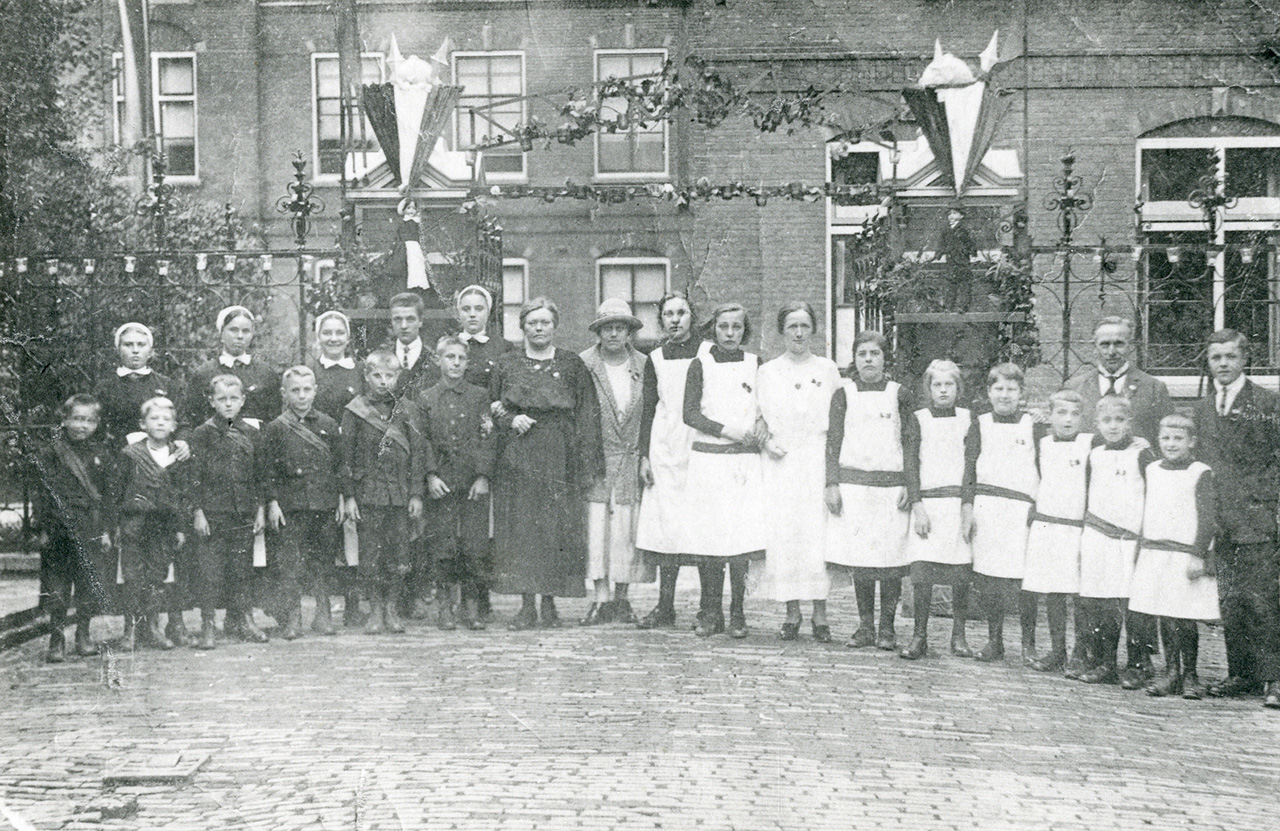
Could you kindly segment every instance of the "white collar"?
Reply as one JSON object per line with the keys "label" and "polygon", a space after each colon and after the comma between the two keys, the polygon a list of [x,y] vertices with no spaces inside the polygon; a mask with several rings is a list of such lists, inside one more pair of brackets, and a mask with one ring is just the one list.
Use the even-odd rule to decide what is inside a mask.
{"label": "white collar", "polygon": [[484,344],[489,341],[490,337],[487,333],[470,334],[463,331],[458,337],[465,342],[472,340],[476,341],[477,343]]}
{"label": "white collar", "polygon": [[1246,376],[1243,372],[1237,379],[1224,387],[1215,379],[1213,383],[1219,396],[1225,393],[1228,398],[1228,402],[1233,401],[1236,396],[1242,390],[1246,380]]}
{"label": "white collar", "polygon": [[146,376],[151,374],[152,372],[151,368],[146,366],[135,370],[122,366],[118,366],[116,370],[118,377],[122,378],[133,375],[140,376]]}
{"label": "white collar", "polygon": [[355,369],[355,362],[353,357],[348,356],[335,360],[327,358],[322,355],[319,359],[320,366],[325,369],[329,369],[337,366],[346,369],[351,370]]}
{"label": "white collar", "polygon": [[397,353],[401,355],[416,355],[422,350],[422,341],[420,336],[408,344],[405,344],[397,339],[396,341]]}
{"label": "white collar", "polygon": [[1131,367],[1128,361],[1115,373],[1108,373],[1106,369],[1099,365],[1098,370],[1100,377],[1109,380],[1112,378],[1119,380],[1124,378],[1129,374]]}
{"label": "white collar", "polygon": [[237,364],[244,366],[249,366],[252,356],[247,352],[235,357],[224,351],[218,358],[218,363],[227,368],[232,368]]}

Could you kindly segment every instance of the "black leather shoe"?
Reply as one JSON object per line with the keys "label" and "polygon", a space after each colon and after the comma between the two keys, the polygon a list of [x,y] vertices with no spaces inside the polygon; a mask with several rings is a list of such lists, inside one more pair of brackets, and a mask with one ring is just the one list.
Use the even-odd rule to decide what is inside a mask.
{"label": "black leather shoe", "polygon": [[989,642],[973,656],[977,661],[984,662],[997,662],[1003,660],[1005,656],[1005,651],[1003,645],[993,642]]}
{"label": "black leather shoe", "polygon": [[642,629],[673,628],[676,623],[676,619],[674,611],[666,610],[660,606],[654,608],[636,623],[637,628]]}
{"label": "black leather shoe", "polygon": [[49,644],[45,656],[45,662],[51,664],[59,664],[65,662],[65,636],[59,631],[51,635]]}
{"label": "black leather shoe", "polygon": [[811,629],[813,638],[816,642],[823,643],[830,643],[832,640],[830,627],[826,624],[821,624],[811,623]]}
{"label": "black leather shoe", "polygon": [[605,623],[605,604],[596,603],[592,603],[589,607],[585,615],[578,623],[583,626],[593,626]]}
{"label": "black leather shoe", "polygon": [[1205,684],[1199,680],[1198,676],[1194,673],[1188,673],[1183,680],[1182,698],[1189,700],[1199,700],[1205,697],[1207,693],[1207,688]]}
{"label": "black leather shoe", "polygon": [[733,616],[730,623],[728,633],[731,638],[738,639],[745,639],[748,635],[748,628],[744,617],[738,616]]}
{"label": "black leather shoe", "polygon": [[705,615],[698,619],[694,632],[700,637],[708,637],[725,632],[725,622],[722,615]]}
{"label": "black leather shoe", "polygon": [[953,638],[950,645],[950,650],[953,655],[964,658],[970,658],[975,655],[969,646],[965,638],[962,634],[959,638]]}
{"label": "black leather shoe", "polygon": [[896,634],[893,628],[881,626],[876,638],[875,643],[876,648],[885,651],[895,651],[897,647],[896,644]]}
{"label": "black leather shoe", "polygon": [[898,653],[900,658],[911,660],[917,660],[926,656],[928,650],[927,639],[923,637],[917,636],[912,639],[910,643]]}
{"label": "black leather shoe", "polygon": [[74,644],[75,652],[79,657],[89,657],[97,655],[101,652],[98,644],[91,639],[87,625],[78,625],[75,632]]}
{"label": "black leather shoe", "polygon": [[536,626],[538,622],[537,613],[536,609],[531,606],[526,606],[521,608],[508,625],[508,628],[513,631],[520,631],[530,629]]}
{"label": "black leather shoe", "polygon": [[194,645],[195,648],[201,650],[212,650],[216,648],[216,627],[213,620],[208,620],[203,622],[200,636]]}
{"label": "black leather shoe", "polygon": [[1092,668],[1081,674],[1077,680],[1087,684],[1101,684],[1114,685],[1119,682],[1119,676],[1115,667],[1102,665]]}
{"label": "black leather shoe", "polygon": [[793,641],[797,639],[801,621],[784,621],[779,630],[779,639],[785,641]]}
{"label": "black leather shoe", "polygon": [[243,615],[241,629],[241,639],[247,642],[258,643],[267,643],[269,639],[268,635],[259,628],[257,626],[252,617],[252,612],[245,612]]}
{"label": "black leather shoe", "polygon": [[1042,656],[1034,658],[1029,662],[1030,667],[1035,670],[1041,672],[1057,672],[1062,670],[1065,663],[1066,657],[1062,652],[1052,652]]}
{"label": "black leather shoe", "polygon": [[854,649],[870,647],[876,644],[876,633],[873,627],[862,625],[854,632],[846,643],[846,647]]}
{"label": "black leather shoe", "polygon": [[1257,681],[1239,676],[1229,676],[1209,686],[1208,693],[1211,697],[1233,697],[1254,694],[1260,690],[1261,686]]}
{"label": "black leather shoe", "polygon": [[1265,692],[1263,705],[1267,708],[1280,710],[1280,682],[1271,681],[1267,683]]}
{"label": "black leather shoe", "polygon": [[544,628],[557,628],[561,626],[561,620],[554,601],[550,596],[544,596],[542,600],[540,612],[540,625]]}
{"label": "black leather shoe", "polygon": [[1146,690],[1148,695],[1154,697],[1166,697],[1181,694],[1183,690],[1182,679],[1180,675],[1176,672],[1164,672],[1153,680]]}
{"label": "black leather shoe", "polygon": [[1127,667],[1120,673],[1120,688],[1127,690],[1135,690],[1144,688],[1150,684],[1152,676],[1151,664],[1145,663]]}
{"label": "black leather shoe", "polygon": [[632,625],[637,625],[637,620],[629,600],[625,599],[622,599],[613,601],[611,612],[611,622]]}

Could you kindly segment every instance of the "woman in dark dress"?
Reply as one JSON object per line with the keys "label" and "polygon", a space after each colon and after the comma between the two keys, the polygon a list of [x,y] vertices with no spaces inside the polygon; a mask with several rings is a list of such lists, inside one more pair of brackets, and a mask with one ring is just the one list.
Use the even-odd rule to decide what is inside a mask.
{"label": "woman in dark dress", "polygon": [[142,323],[130,322],[122,325],[115,331],[114,342],[120,364],[115,370],[101,379],[95,387],[94,393],[101,403],[101,438],[115,450],[125,445],[130,434],[140,432],[140,407],[143,402],[157,396],[177,400],[178,393],[171,379],[148,366],[153,353],[154,340],[152,331]]}
{"label": "woman in dark dress", "polygon": [[487,389],[498,357],[513,350],[514,346],[499,335],[495,336],[487,332],[492,305],[492,297],[489,291],[480,285],[469,285],[458,293],[455,307],[461,329],[458,337],[468,345],[468,365],[463,379],[468,383]]}
{"label": "woman in dark dress", "polygon": [[520,322],[524,337],[524,348],[503,355],[494,363],[489,395],[502,405],[498,409],[499,451],[493,485],[496,550],[492,586],[496,592],[522,595],[522,606],[510,628],[527,629],[539,622],[534,596],[542,595],[541,622],[544,627],[559,625],[555,596],[585,597],[587,546],[585,495],[593,478],[604,474],[597,399],[588,369],[576,353],[554,347],[554,334],[559,318],[557,306],[545,298],[537,298],[521,307]]}
{"label": "woman in dark dress", "polygon": [[215,321],[222,347],[221,355],[197,368],[189,381],[180,414],[191,427],[199,426],[214,414],[208,401],[209,383],[216,375],[227,373],[236,375],[242,382],[245,400],[240,416],[254,426],[262,427],[281,413],[280,374],[250,351],[258,320],[249,309],[235,304],[220,311]]}
{"label": "woman in dark dress", "polygon": [[[343,412],[348,402],[364,391],[363,365],[349,354],[350,321],[342,311],[329,310],[316,317],[315,329],[319,353],[309,364],[315,375],[316,393],[313,403],[314,408],[341,423]],[[357,567],[353,565],[338,565],[333,584],[342,586],[344,595],[343,624],[349,627],[362,625],[366,620],[360,609],[360,597],[356,575]],[[348,521],[343,528],[343,543],[354,551],[356,530],[354,521]]]}

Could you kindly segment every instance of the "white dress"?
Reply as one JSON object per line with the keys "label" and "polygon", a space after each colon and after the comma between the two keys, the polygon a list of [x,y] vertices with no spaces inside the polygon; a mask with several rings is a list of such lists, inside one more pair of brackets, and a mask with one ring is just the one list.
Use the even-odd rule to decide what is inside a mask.
{"label": "white dress", "polygon": [[1028,537],[1022,589],[1028,592],[1078,594],[1080,580],[1080,542],[1086,505],[1086,465],[1092,442],[1092,434],[1080,434],[1071,441],[1059,441],[1051,434],[1040,438],[1040,479],[1034,516]]}
{"label": "white dress", "polygon": [[845,379],[842,384],[846,404],[843,439],[839,454],[842,481],[839,485],[842,507],[840,516],[827,515],[827,562],[853,568],[896,569],[911,565],[906,546],[911,514],[898,508],[905,492],[902,428],[899,406],[900,384],[887,381],[884,391],[860,390],[856,382]]}
{"label": "white dress", "polygon": [[996,578],[1022,579],[1023,575],[1030,512],[1034,503],[1039,480],[1035,457],[1034,421],[1029,414],[1022,414],[1016,423],[997,422],[991,412],[978,416],[981,448],[976,465],[977,486],[973,506],[975,529],[972,544],[974,572]]}
{"label": "white dress", "polygon": [[972,423],[970,410],[957,407],[953,417],[935,418],[927,407],[914,413],[920,427],[920,478],[921,504],[929,517],[930,529],[927,537],[921,537],[912,530],[908,537],[907,551],[911,561],[953,565],[966,565],[972,563],[972,552],[969,543],[964,540],[961,526],[962,502],[960,490],[964,479],[965,458],[964,453],[965,437]]}
{"label": "white dress", "polygon": [[[689,495],[696,495],[696,505],[690,508],[688,553],[711,557],[731,557],[765,550],[767,543],[764,509],[762,461],[759,452],[746,450],[728,439],[695,431],[688,466],[687,486]],[[704,416],[723,425],[744,432],[751,431],[759,414],[756,395],[759,360],[755,354],[744,352],[742,361],[719,362],[708,352],[699,356],[703,383],[701,410]]]}
{"label": "white dress", "polygon": [[1080,596],[1094,598],[1127,598],[1137,553],[1138,540],[1142,527],[1145,485],[1140,464],[1140,454],[1149,446],[1145,439],[1136,438],[1129,447],[1117,450],[1098,445],[1089,454],[1089,484],[1086,517],[1081,539]]}
{"label": "white dress", "polygon": [[759,406],[774,442],[787,452],[777,461],[765,453],[763,458],[768,537],[764,567],[763,589],[769,597],[778,601],[827,599],[830,583],[826,569],[825,536],[827,511],[824,503],[826,434],[831,397],[841,380],[834,361],[813,355],[798,363],[785,354],[762,365],[757,376]]}
{"label": "white dress", "polygon": [[1216,576],[1206,575],[1191,578],[1189,573],[1203,569],[1203,560],[1191,552],[1197,536],[1199,518],[1196,511],[1196,488],[1202,476],[1208,474],[1210,468],[1202,462],[1194,462],[1186,469],[1166,468],[1162,462],[1153,462],[1147,466],[1143,537],[1131,581],[1129,607],[1133,611],[1159,616],[1192,620],[1217,620],[1220,616]]}
{"label": "white dress", "polygon": [[[644,489],[638,514],[635,544],[639,549],[660,554],[677,555],[691,552],[686,537],[690,519],[689,507],[691,500],[687,494],[687,474],[693,430],[683,422],[683,404],[688,368],[693,359],[666,359],[658,347],[649,356],[657,380],[658,400],[652,424],[648,457],[654,481],[653,486]],[[710,345],[704,341],[698,348],[699,355],[705,353]]]}

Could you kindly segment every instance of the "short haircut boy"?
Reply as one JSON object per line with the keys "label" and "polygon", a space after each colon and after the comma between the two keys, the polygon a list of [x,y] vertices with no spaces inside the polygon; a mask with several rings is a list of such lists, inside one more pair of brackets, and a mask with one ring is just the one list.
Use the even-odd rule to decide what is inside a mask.
{"label": "short haircut boy", "polygon": [[209,395],[215,394],[220,387],[233,387],[239,390],[243,396],[244,388],[243,381],[236,375],[228,373],[224,373],[215,376],[209,380]]}
{"label": "short haircut boy", "polygon": [[987,377],[987,387],[989,388],[999,381],[1003,380],[1015,382],[1020,387],[1025,387],[1025,373],[1021,367],[1011,362],[1005,362],[993,366],[989,371]]}
{"label": "short haircut boy", "polygon": [[402,292],[392,297],[389,303],[389,308],[412,308],[421,319],[425,309],[425,305],[422,298],[419,294],[412,292]]}
{"label": "short haircut boy", "polygon": [[62,403],[57,412],[59,420],[64,420],[68,418],[76,408],[82,407],[89,408],[94,408],[97,412],[101,413],[101,403],[97,398],[89,394],[79,393],[71,396]]}
{"label": "short haircut boy", "polygon": [[438,340],[435,349],[436,354],[440,355],[447,347],[458,346],[462,347],[464,351],[469,352],[469,344],[456,335],[445,335]]}
{"label": "short haircut boy", "polygon": [[371,352],[364,360],[365,370],[366,377],[374,368],[391,371],[401,371],[402,365],[395,355],[388,351],[382,350]]}
{"label": "short haircut boy", "polygon": [[308,378],[315,382],[315,374],[312,369],[304,365],[296,365],[285,370],[281,379],[281,385],[283,389],[287,385],[289,381],[295,378]]}
{"label": "short haircut boy", "polygon": [[1197,431],[1195,421],[1191,418],[1185,415],[1178,413],[1173,413],[1163,417],[1159,423],[1159,428],[1180,429],[1186,431],[1190,437],[1196,437]]}
{"label": "short haircut boy", "polygon": [[1098,402],[1095,408],[1095,416],[1099,417],[1104,413],[1116,413],[1128,417],[1132,417],[1133,411],[1132,403],[1125,396],[1109,394],[1102,397]]}
{"label": "short haircut boy", "polygon": [[173,401],[165,397],[154,397],[143,402],[140,407],[140,415],[144,420],[152,410],[159,409],[167,409],[172,414],[176,409]]}
{"label": "short haircut boy", "polygon": [[1083,409],[1084,401],[1080,393],[1074,390],[1068,389],[1060,389],[1050,395],[1048,401],[1049,412],[1053,412],[1056,407],[1061,404],[1070,404]]}

